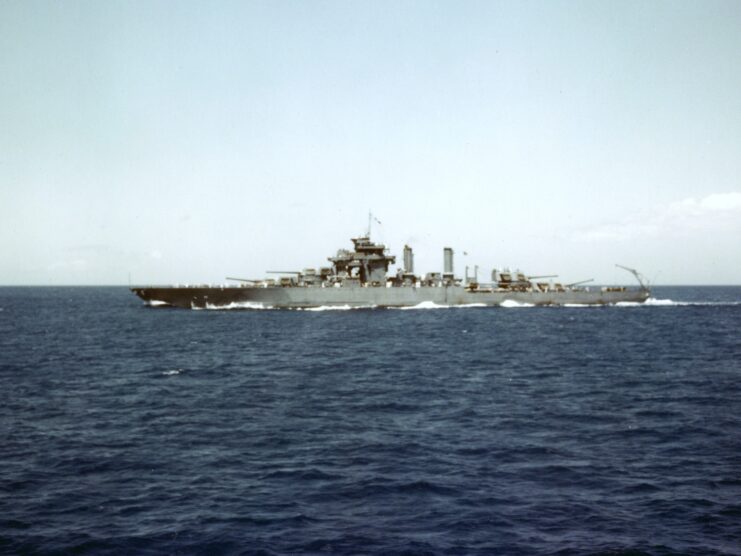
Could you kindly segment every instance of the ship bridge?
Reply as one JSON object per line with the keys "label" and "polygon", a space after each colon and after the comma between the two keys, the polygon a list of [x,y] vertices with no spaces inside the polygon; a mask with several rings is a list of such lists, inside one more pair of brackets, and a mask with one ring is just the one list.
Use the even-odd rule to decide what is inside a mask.
{"label": "ship bridge", "polygon": [[353,238],[354,251],[340,249],[335,257],[327,258],[333,265],[337,277],[353,281],[357,280],[362,285],[385,286],[389,265],[394,264],[396,259],[394,255],[388,255],[385,245],[372,242],[368,236]]}

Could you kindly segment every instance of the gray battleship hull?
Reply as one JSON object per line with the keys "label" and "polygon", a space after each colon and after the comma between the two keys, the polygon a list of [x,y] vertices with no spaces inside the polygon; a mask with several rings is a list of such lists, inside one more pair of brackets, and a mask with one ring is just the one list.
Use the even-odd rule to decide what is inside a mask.
{"label": "gray battleship hull", "polygon": [[307,268],[302,271],[267,271],[282,276],[278,279],[252,280],[237,278],[228,279],[242,282],[241,286],[136,287],[131,290],[150,305],[186,308],[258,308],[294,309],[331,307],[412,307],[424,304],[439,306],[497,306],[511,304],[546,305],[605,305],[623,302],[644,302],[650,295],[638,272],[623,266],[637,277],[642,287],[636,291],[618,286],[593,290],[575,286],[584,282],[566,285],[533,281],[554,276],[527,276],[522,272],[492,270],[492,282],[484,285],[469,279],[467,269],[465,279],[456,278],[453,271],[453,250],[449,247],[444,248],[444,273],[432,272],[420,277],[414,273],[413,252],[407,244],[404,248],[404,264],[392,277],[387,276],[389,268],[397,259],[381,244],[370,241],[370,230],[366,236],[352,238],[353,250],[340,249],[335,256],[327,257],[332,267]]}
{"label": "gray battleship hull", "polygon": [[262,287],[241,286],[207,287],[136,287],[131,290],[150,305],[186,308],[233,308],[256,309],[266,308],[367,307],[411,307],[423,304],[431,304],[443,306],[463,306],[468,305],[497,306],[511,304],[546,305],[607,305],[625,302],[643,303],[650,295],[645,289],[611,291],[591,290],[541,291],[521,291],[473,290],[457,285],[444,285],[437,287],[282,287],[278,286]]}

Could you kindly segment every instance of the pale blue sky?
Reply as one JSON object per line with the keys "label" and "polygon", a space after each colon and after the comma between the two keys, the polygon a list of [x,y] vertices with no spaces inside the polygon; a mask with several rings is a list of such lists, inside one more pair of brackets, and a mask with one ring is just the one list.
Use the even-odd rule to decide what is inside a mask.
{"label": "pale blue sky", "polygon": [[266,270],[315,267],[365,229],[370,208],[384,224],[373,231],[398,255],[407,241],[415,248],[417,271],[441,270],[443,245],[455,247],[460,274],[464,265],[519,267],[533,274],[559,273],[564,280],[631,281],[613,263],[637,267],[659,283],[741,283],[741,4],[737,2],[377,2],[143,2],[35,2],[0,1],[0,284],[106,284],[149,283],[223,282],[226,276],[263,277]]}

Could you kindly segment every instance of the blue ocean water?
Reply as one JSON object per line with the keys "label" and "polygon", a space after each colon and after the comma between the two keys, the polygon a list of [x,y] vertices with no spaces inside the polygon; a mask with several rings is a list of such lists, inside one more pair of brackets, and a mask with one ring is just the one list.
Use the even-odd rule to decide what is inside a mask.
{"label": "blue ocean water", "polygon": [[0,288],[0,552],[30,554],[632,554],[741,554],[741,287],[669,288],[654,289],[655,302],[639,307],[309,311],[190,311],[146,307],[125,288]]}

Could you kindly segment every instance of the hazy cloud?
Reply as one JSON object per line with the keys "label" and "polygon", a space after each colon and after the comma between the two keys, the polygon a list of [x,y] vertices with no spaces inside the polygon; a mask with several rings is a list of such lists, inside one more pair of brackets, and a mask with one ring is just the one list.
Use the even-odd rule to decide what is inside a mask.
{"label": "hazy cloud", "polygon": [[62,260],[56,261],[47,266],[47,270],[52,271],[85,271],[88,267],[88,262],[86,259],[76,258],[78,259]]}
{"label": "hazy cloud", "polygon": [[107,250],[111,247],[105,244],[82,244],[78,245],[74,245],[66,249],[69,252],[102,252]]}
{"label": "hazy cloud", "polygon": [[632,214],[619,221],[579,230],[572,234],[572,240],[594,242],[605,241],[630,241],[635,239],[680,237],[686,233],[698,230],[723,232],[741,228],[741,192],[714,193],[702,198],[689,198],[639,214]]}

